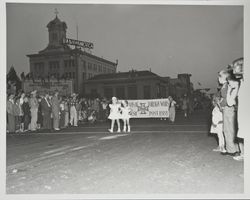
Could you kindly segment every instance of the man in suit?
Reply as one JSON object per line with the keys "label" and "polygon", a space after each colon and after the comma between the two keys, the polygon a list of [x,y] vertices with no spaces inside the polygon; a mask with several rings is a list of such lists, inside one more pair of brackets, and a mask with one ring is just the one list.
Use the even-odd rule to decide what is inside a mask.
{"label": "man in suit", "polygon": [[57,91],[56,90],[54,96],[53,96],[51,101],[52,109],[53,122],[53,126],[54,130],[58,131],[59,129],[60,131],[59,126],[59,121],[60,105],[60,101],[59,96],[58,98],[59,92]]}
{"label": "man in suit", "polygon": [[231,73],[225,70],[223,70],[219,72],[219,79],[218,77],[219,82],[222,86],[220,93],[221,98],[220,105],[221,109],[222,107],[223,119],[223,130],[225,139],[226,147],[226,151],[228,152],[223,152],[220,154],[224,155],[237,156],[239,151],[239,149],[238,145],[235,141],[236,135],[236,106],[237,101],[236,100],[238,92],[239,85],[237,81],[236,81]]}
{"label": "man in suit", "polygon": [[37,126],[38,112],[38,106],[39,106],[37,98],[37,91],[35,90],[31,92],[30,105],[31,116],[31,120],[30,127],[31,131],[33,131],[37,130]]}
{"label": "man in suit", "polygon": [[41,102],[41,106],[43,118],[43,128],[46,129],[51,129],[51,109],[52,111],[51,104],[49,98],[49,93],[46,93],[44,98],[43,98]]}

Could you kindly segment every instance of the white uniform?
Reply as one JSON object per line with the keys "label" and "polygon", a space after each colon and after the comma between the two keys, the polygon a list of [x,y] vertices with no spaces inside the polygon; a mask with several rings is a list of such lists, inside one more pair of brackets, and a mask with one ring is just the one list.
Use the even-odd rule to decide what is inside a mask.
{"label": "white uniform", "polygon": [[121,117],[123,119],[130,119],[131,115],[130,117],[129,111],[130,113],[130,109],[127,105],[127,107],[121,107],[122,112]]}
{"label": "white uniform", "polygon": [[108,117],[109,119],[113,120],[117,119],[121,119],[121,115],[120,111],[121,107],[121,104],[109,104],[110,109],[110,113]]}

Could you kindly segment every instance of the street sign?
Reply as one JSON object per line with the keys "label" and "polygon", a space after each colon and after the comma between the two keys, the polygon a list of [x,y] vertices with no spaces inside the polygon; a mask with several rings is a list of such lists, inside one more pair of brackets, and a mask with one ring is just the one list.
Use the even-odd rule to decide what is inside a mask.
{"label": "street sign", "polygon": [[82,41],[73,39],[65,38],[64,40],[63,38],[63,43],[65,44],[72,45],[80,47],[89,49],[93,49],[94,46],[93,43],[89,42]]}

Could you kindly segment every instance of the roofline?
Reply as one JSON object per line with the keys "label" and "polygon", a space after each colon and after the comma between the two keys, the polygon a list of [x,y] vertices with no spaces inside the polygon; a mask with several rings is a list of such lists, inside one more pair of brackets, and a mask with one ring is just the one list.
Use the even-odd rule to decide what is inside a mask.
{"label": "roofline", "polygon": [[[44,53],[30,54],[25,55],[30,58],[33,57],[47,56],[67,54],[69,53],[73,53],[71,52],[75,50],[73,49],[73,50],[65,51],[59,52],[61,51],[54,52]],[[111,64],[115,66],[117,66],[117,63],[115,63],[106,59],[99,57],[95,55],[93,55],[84,51],[79,52],[83,55],[85,55],[96,59],[102,62],[105,62]]]}
{"label": "roofline", "polygon": [[91,80],[85,80],[84,83],[94,83],[102,81],[105,82],[110,81],[114,81],[118,80],[120,81],[133,80],[140,79],[138,80],[151,79],[157,79],[166,83],[168,83],[168,82],[164,80],[159,76],[158,75],[156,76],[150,76],[136,77],[130,78],[132,77],[122,78],[113,78],[103,79],[99,79],[95,80],[97,79]]}

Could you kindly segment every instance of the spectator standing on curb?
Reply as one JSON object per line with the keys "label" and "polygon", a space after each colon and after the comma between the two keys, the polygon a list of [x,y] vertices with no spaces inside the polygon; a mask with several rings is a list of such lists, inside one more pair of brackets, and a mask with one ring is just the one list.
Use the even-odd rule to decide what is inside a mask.
{"label": "spectator standing on curb", "polygon": [[55,92],[54,96],[53,96],[51,101],[52,107],[53,122],[53,126],[54,130],[60,130],[59,125],[59,117],[60,107],[60,103],[59,96],[58,98],[59,93],[60,92],[56,91]]}
{"label": "spectator standing on curb", "polygon": [[76,107],[77,103],[77,99],[76,98],[77,96],[74,92],[72,95],[72,98],[70,102],[70,122],[71,126],[76,126],[74,127],[78,126],[78,119]]}
{"label": "spectator standing on curb", "polygon": [[[232,75],[227,72],[229,71],[223,70],[219,72],[219,79],[218,77],[219,83],[223,85],[222,86],[220,93],[222,99],[221,100],[220,105],[222,109],[223,117],[223,128],[226,146],[226,151],[228,152],[223,152],[220,154],[225,155],[235,156],[237,155],[239,150],[238,146],[235,142],[236,134],[236,104],[236,99],[238,91],[238,84],[235,80],[234,82]],[[228,83],[231,82],[231,84]]]}
{"label": "spectator standing on curb", "polygon": [[41,107],[43,118],[43,128],[47,130],[50,130],[52,128],[51,123],[51,113],[52,109],[51,108],[51,104],[49,98],[49,93],[46,93],[44,98],[42,99],[41,103]]}
{"label": "spectator standing on curb", "polygon": [[38,101],[36,95],[37,97],[37,91],[35,90],[31,92],[30,105],[31,116],[31,120],[30,127],[31,131],[35,131],[37,130],[37,126],[38,112],[38,105],[39,107]]}

